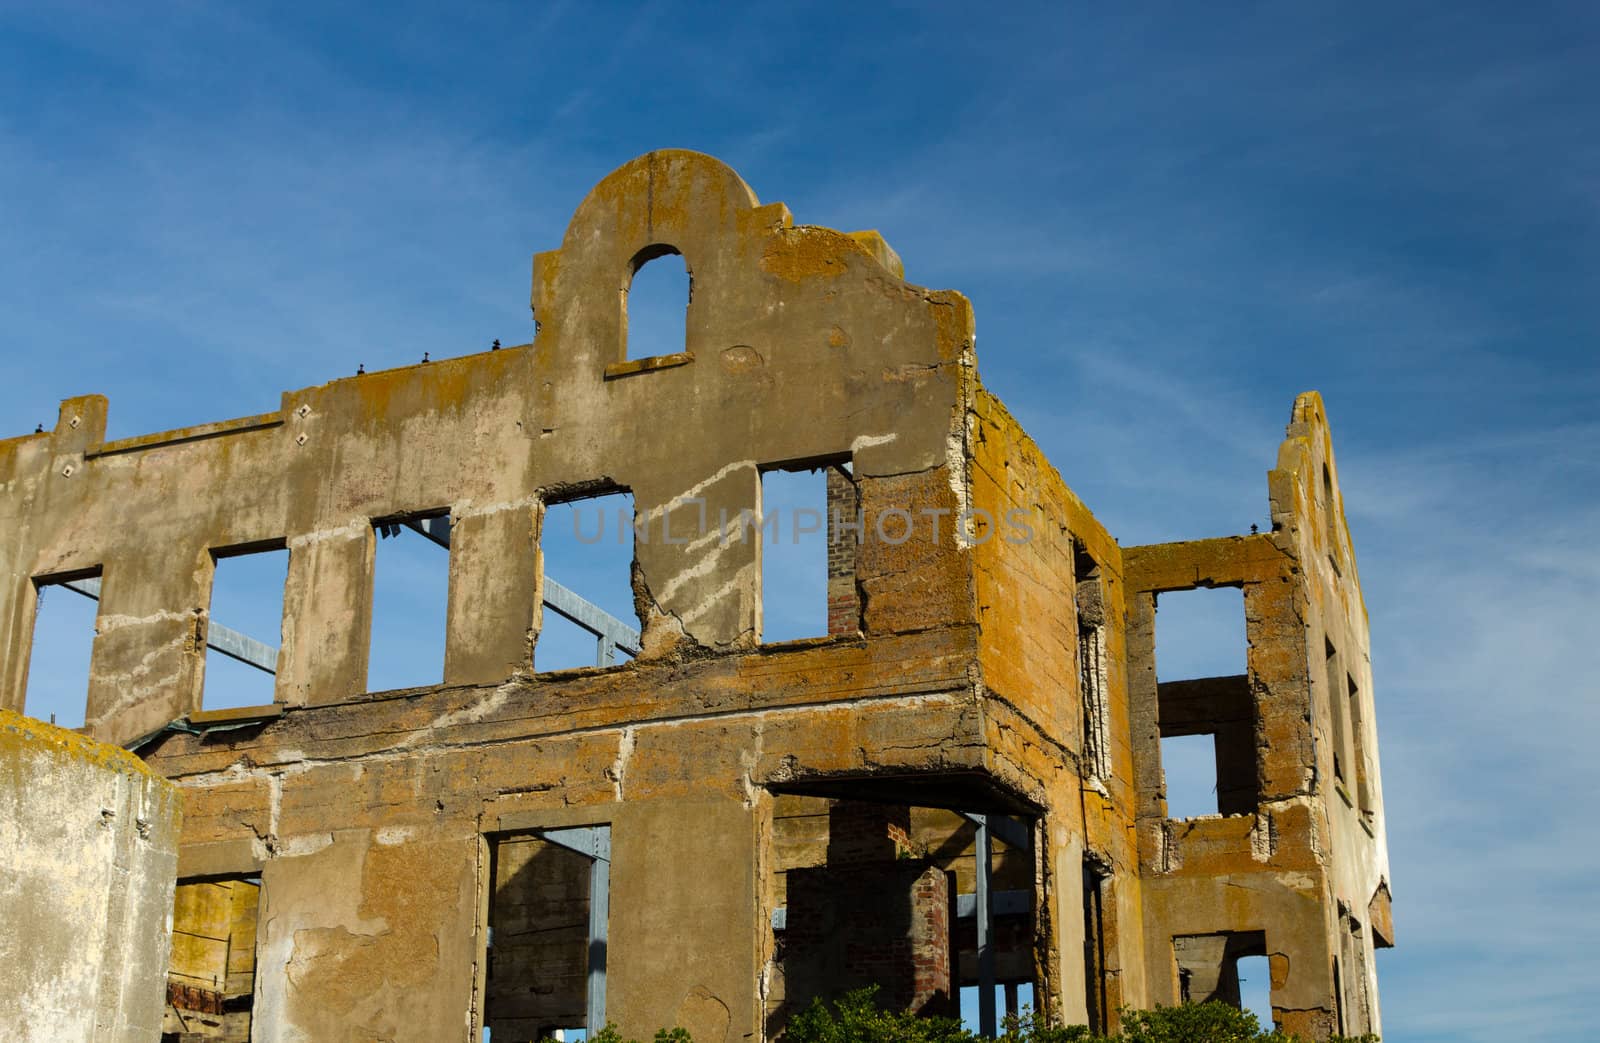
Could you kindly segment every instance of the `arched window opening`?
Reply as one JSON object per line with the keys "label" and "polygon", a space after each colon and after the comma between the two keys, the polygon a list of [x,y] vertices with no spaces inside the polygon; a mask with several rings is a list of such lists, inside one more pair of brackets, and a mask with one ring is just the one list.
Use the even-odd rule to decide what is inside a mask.
{"label": "arched window opening", "polygon": [[624,293],[623,326],[626,359],[641,359],[685,351],[687,340],[687,312],[691,294],[691,278],[685,260],[676,248],[664,244],[645,248],[635,257],[630,285]]}

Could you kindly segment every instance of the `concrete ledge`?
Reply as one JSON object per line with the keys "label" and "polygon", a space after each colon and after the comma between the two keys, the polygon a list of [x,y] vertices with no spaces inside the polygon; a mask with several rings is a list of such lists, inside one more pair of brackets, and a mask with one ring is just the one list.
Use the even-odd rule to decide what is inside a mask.
{"label": "concrete ledge", "polygon": [[121,453],[189,442],[230,434],[279,427],[284,423],[281,413],[268,413],[117,440],[105,443],[84,454],[89,459]]}
{"label": "concrete ledge", "polygon": [[675,353],[609,364],[604,371],[604,378],[608,380],[630,375],[685,365],[694,361],[694,356],[691,351]]}
{"label": "concrete ledge", "polygon": [[269,705],[194,711],[188,715],[189,723],[196,726],[212,724],[259,720],[268,720],[282,716],[283,708],[281,704],[267,704]]}

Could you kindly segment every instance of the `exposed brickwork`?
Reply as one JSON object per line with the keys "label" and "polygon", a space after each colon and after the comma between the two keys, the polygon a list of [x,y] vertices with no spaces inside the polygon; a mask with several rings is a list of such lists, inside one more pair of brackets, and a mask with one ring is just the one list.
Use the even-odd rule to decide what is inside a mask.
{"label": "exposed brickwork", "polygon": [[863,865],[876,865],[891,862],[911,852],[909,806],[857,801],[841,800],[833,803],[829,810],[829,836],[827,850],[827,865],[833,868]]}
{"label": "exposed brickwork", "polygon": [[911,1009],[926,1013],[947,1013],[952,1010],[950,912],[952,893],[948,875],[924,860],[793,870],[788,883],[788,923],[784,972],[790,1010],[802,1009],[812,997],[837,995],[855,988],[877,984],[879,1002],[890,1009]]}
{"label": "exposed brickwork", "polygon": [[791,871],[788,879],[789,925],[785,940],[784,977],[790,1009],[800,1009],[811,997],[835,995],[853,988],[877,984],[882,1004],[940,1014],[952,1009],[951,923],[954,877],[925,859],[911,858],[912,815],[908,806],[841,800],[829,806],[827,865]]}
{"label": "exposed brickwork", "polygon": [[856,584],[856,564],[859,529],[852,527],[860,524],[858,491],[852,478],[839,464],[826,467],[827,532],[828,536],[827,568],[828,630],[829,636],[852,636],[859,632],[861,624],[859,595]]}

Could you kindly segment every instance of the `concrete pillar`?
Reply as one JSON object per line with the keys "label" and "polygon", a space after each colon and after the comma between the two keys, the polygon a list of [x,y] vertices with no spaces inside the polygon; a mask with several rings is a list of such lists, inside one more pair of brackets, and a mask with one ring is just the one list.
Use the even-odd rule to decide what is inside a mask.
{"label": "concrete pillar", "polygon": [[342,528],[289,539],[290,557],[284,600],[283,645],[280,652],[276,688],[277,700],[292,705],[319,705],[343,701],[366,690],[368,653],[371,631],[375,534],[370,524],[364,518]]}

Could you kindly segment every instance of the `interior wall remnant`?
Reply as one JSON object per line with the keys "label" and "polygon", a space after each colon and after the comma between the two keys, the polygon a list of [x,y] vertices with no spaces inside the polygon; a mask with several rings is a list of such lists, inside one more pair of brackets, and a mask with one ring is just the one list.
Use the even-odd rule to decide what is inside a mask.
{"label": "interior wall remnant", "polygon": [[1091,779],[1103,780],[1111,778],[1111,723],[1108,691],[1105,596],[1099,567],[1076,540],[1074,546],[1075,575],[1074,596],[1078,623],[1079,687],[1083,710],[1083,753],[1085,766]]}
{"label": "interior wall remnant", "polygon": [[1346,1035],[1360,1035],[1371,1031],[1373,1023],[1369,982],[1370,962],[1367,934],[1362,923],[1347,911],[1340,911],[1340,979],[1341,1021]]}
{"label": "interior wall remnant", "polygon": [[0,708],[0,866],[0,1035],[10,1043],[60,1043],[64,1040],[93,1040],[97,1043],[149,1043],[159,1032],[181,820],[179,790],[129,752]]}

